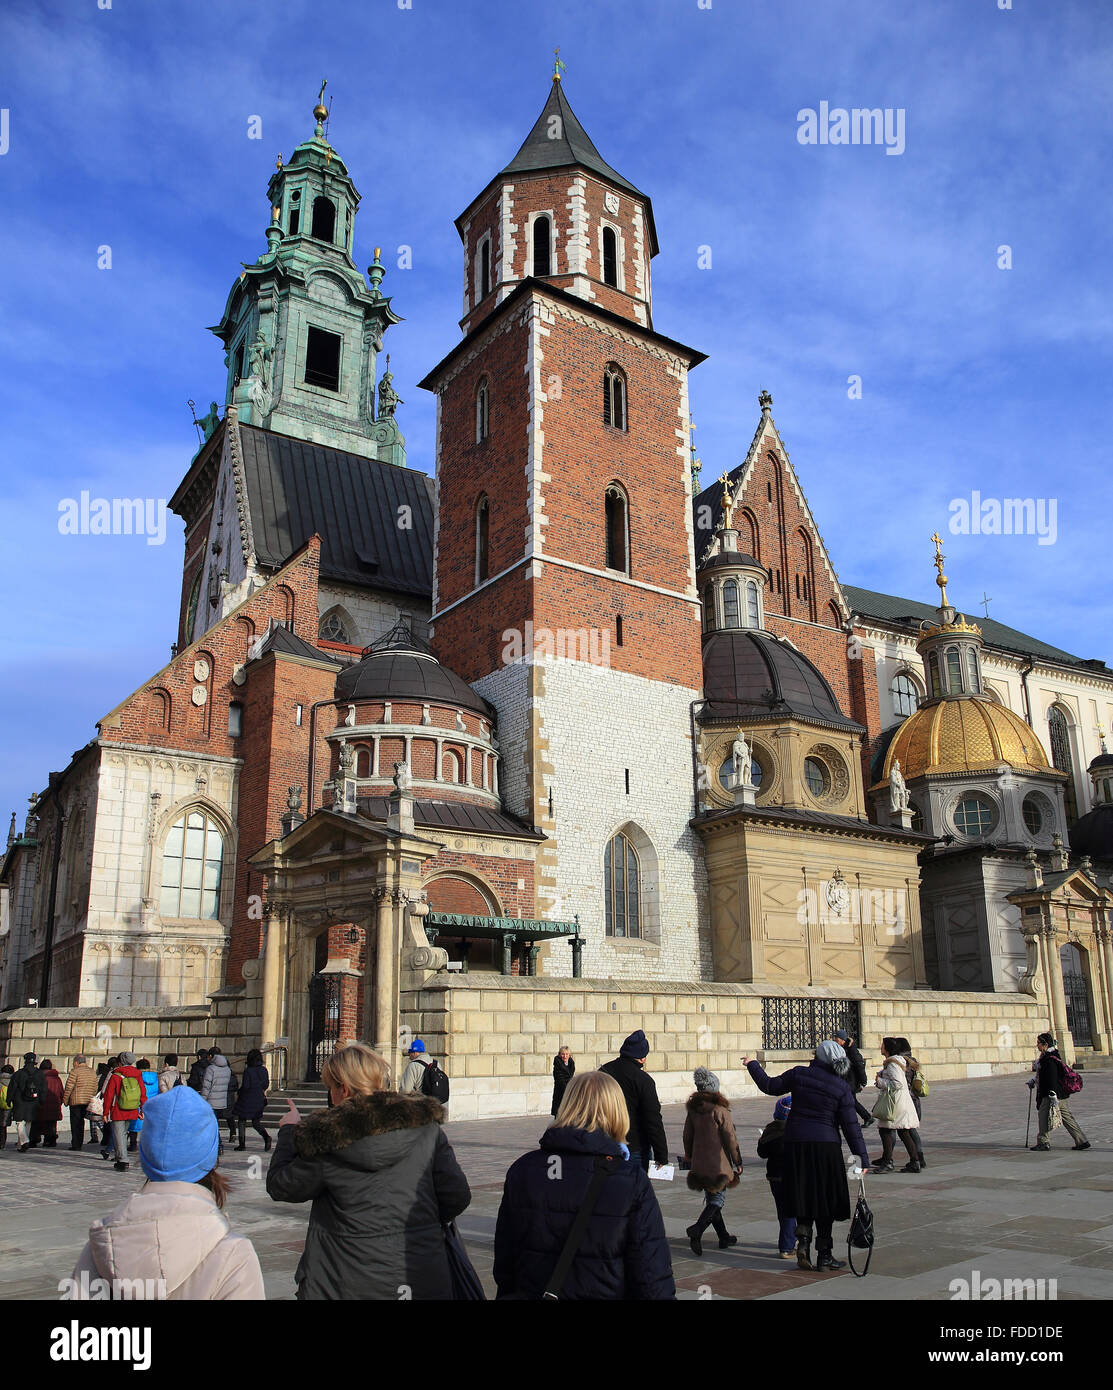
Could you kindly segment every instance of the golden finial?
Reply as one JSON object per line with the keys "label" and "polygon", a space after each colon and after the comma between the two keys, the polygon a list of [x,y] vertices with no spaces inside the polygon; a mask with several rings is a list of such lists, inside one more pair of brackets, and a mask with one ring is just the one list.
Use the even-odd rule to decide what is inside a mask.
{"label": "golden finial", "polygon": [[280,151],[276,159],[276,169],[281,170],[283,167],[283,159]]}
{"label": "golden finial", "polygon": [[559,46],[554,51],[554,60],[553,82],[560,82],[562,72],[566,70],[566,66],[559,58]]}
{"label": "golden finial", "polygon": [[278,223],[280,218],[281,211],[280,206],[276,205],[272,207],[272,220],[274,223]]}
{"label": "golden finial", "polygon": [[327,79],[324,79],[321,85],[316,105],[313,113],[316,119],[322,121],[326,119],[328,115],[327,109],[323,105],[323,96],[325,88],[327,85]]}
{"label": "golden finial", "polygon": [[719,480],[723,487],[722,502],[725,530],[733,529],[733,515],[735,503],[732,494],[729,476],[725,471]]}
{"label": "golden finial", "polygon": [[937,577],[936,582],[941,591],[941,607],[947,607],[947,596],[946,591],[948,580],[944,573],[944,563],[945,557],[942,551],[942,539],[936,531],[930,538],[935,545],[936,551],[934,563],[937,570]]}

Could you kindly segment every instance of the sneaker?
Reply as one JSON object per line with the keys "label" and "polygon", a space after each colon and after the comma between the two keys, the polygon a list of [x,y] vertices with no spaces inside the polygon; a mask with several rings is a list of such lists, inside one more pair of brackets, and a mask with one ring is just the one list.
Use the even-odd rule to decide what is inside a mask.
{"label": "sneaker", "polygon": [[921,1169],[919,1162],[910,1162],[899,1169],[903,1173],[919,1173]]}
{"label": "sneaker", "polygon": [[1038,1151],[1045,1152],[1050,1151],[1050,1145],[1042,1144],[1031,1146],[1030,1151]]}
{"label": "sneaker", "polygon": [[796,1258],[796,1254],[795,1250],[779,1251],[779,1258],[782,1260],[793,1260]]}
{"label": "sneaker", "polygon": [[1076,1144],[1072,1146],[1075,1151],[1081,1151],[1091,1149],[1091,1143],[1085,1140],[1082,1144]]}
{"label": "sneaker", "polygon": [[720,1249],[727,1249],[737,1244],[739,1240],[737,1236],[728,1234],[724,1237],[720,1237],[718,1244]]}
{"label": "sneaker", "polygon": [[878,1174],[889,1173],[895,1171],[895,1164],[891,1161],[880,1161],[871,1165],[871,1171]]}
{"label": "sneaker", "polygon": [[114,1170],[118,1172],[125,1172],[129,1171],[130,1163],[118,1161],[114,1163]]}
{"label": "sneaker", "polygon": [[815,1267],[817,1271],[835,1271],[840,1270],[846,1267],[846,1262],[835,1259],[829,1251],[825,1251],[820,1253],[816,1261]]}

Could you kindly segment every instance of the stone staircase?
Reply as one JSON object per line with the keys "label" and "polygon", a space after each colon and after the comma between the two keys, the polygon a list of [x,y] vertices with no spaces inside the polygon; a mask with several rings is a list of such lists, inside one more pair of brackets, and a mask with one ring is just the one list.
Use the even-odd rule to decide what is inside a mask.
{"label": "stone staircase", "polygon": [[326,1088],[321,1082],[294,1083],[283,1090],[271,1089],[261,1123],[271,1132],[277,1127],[279,1121],[288,1111],[287,1101],[292,1100],[303,1118],[316,1111],[326,1108],[328,1103]]}
{"label": "stone staircase", "polygon": [[1082,1073],[1101,1070],[1102,1071],[1113,1069],[1113,1054],[1105,1053],[1099,1053],[1086,1049],[1079,1049],[1076,1054],[1075,1069]]}

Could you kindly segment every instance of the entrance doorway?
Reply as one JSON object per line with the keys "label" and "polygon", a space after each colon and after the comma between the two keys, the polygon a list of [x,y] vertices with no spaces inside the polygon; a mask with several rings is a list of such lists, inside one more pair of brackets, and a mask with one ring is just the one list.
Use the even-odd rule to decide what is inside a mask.
{"label": "entrance doorway", "polygon": [[1076,1047],[1093,1048],[1092,1024],[1088,983],[1082,950],[1075,943],[1069,943],[1061,947],[1060,956],[1066,1002],[1067,1022]]}

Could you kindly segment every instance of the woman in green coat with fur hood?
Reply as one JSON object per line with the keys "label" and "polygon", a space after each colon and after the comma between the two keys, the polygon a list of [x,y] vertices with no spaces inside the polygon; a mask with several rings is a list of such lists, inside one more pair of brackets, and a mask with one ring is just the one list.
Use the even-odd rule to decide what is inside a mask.
{"label": "woman in green coat with fur hood", "polygon": [[442,1129],[444,1109],[434,1098],[389,1092],[389,1069],[384,1059],[365,1044],[355,1043],[334,1053],[321,1072],[332,1106],[303,1120],[291,1101],[289,1113],[281,1119],[267,1178],[267,1191],[274,1200],[295,1203],[313,1201],[304,1252],[295,1274],[298,1300],[348,1300],[451,1299],[452,1291],[443,1227],[470,1205],[470,1188]]}

